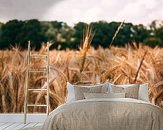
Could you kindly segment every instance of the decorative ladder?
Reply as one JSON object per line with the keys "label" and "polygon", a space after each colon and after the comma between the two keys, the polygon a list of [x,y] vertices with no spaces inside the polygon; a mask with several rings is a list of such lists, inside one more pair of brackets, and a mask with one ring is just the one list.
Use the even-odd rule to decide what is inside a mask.
{"label": "decorative ladder", "polygon": [[[32,54],[31,52],[30,41],[28,44],[28,53],[27,60],[28,58],[27,65],[26,81],[25,92],[24,108],[24,123],[26,124],[27,117],[28,107],[46,107],[46,112],[48,116],[49,114],[49,68],[50,70],[49,65],[49,47],[47,42],[46,54]],[[47,84],[46,86],[48,87],[44,88],[29,88],[30,73],[34,73],[37,72],[41,72],[46,73],[46,80],[47,78],[46,82]],[[47,96],[46,97],[46,104],[28,104],[28,95],[29,91],[46,91]],[[32,59],[35,58],[43,59],[45,60],[47,64],[46,63],[46,68],[44,69],[32,69],[30,65],[31,61],[31,59]]]}

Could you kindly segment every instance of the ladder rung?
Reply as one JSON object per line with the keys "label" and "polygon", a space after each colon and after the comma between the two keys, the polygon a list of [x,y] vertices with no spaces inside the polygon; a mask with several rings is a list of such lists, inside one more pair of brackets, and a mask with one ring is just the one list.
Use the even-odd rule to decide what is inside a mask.
{"label": "ladder rung", "polygon": [[48,105],[42,104],[27,104],[28,107],[36,106],[39,107],[46,107]]}
{"label": "ladder rung", "polygon": [[27,89],[30,91],[46,91],[48,89]]}
{"label": "ladder rung", "polygon": [[29,72],[48,72],[48,70],[46,69],[30,69]]}

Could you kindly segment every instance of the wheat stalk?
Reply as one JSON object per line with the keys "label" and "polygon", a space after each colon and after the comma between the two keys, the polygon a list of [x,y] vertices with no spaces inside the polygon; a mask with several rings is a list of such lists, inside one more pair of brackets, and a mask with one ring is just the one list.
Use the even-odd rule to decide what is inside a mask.
{"label": "wheat stalk", "polygon": [[134,81],[134,83],[136,83],[138,75],[143,64],[143,62],[145,58],[146,54],[147,56],[147,51],[145,51],[145,52],[139,66],[137,71],[136,74]]}
{"label": "wheat stalk", "polygon": [[125,21],[122,22],[121,22],[114,34],[114,37],[113,35],[112,40],[109,46],[110,49],[115,39],[123,25]]}
{"label": "wheat stalk", "polygon": [[83,45],[80,51],[81,51],[82,57],[81,65],[80,72],[81,74],[82,72],[83,71],[86,59],[87,53],[90,47],[92,40],[94,36],[94,32],[93,34],[92,29],[89,25],[86,30],[86,32],[84,40]]}

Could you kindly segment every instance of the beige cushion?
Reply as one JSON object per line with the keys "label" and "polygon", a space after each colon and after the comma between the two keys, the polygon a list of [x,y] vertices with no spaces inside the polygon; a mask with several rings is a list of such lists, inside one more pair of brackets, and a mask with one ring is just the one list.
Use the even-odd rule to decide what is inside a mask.
{"label": "beige cushion", "polygon": [[125,98],[125,93],[84,93],[84,97],[87,99],[98,98]]}
{"label": "beige cushion", "polygon": [[105,93],[110,92],[110,88],[109,85],[111,85],[107,82],[103,84],[94,85],[88,86],[78,85],[74,85],[68,82],[67,84],[67,88],[68,92],[67,101],[65,102],[69,103],[67,102],[72,102],[76,100],[80,100],[85,98],[84,95],[84,93]]}
{"label": "beige cushion", "polygon": [[85,99],[84,94],[85,93],[101,93],[102,91],[102,86],[95,86],[91,87],[93,86],[88,87],[84,87],[84,86],[79,87],[75,86],[74,88],[75,96],[75,100],[78,100]]}
{"label": "beige cushion", "polygon": [[142,84],[135,84],[119,85],[114,85],[110,83],[108,84],[110,84],[110,88],[111,92],[117,93],[118,92],[125,92],[126,94],[126,98],[133,98],[148,102],[150,102],[148,92],[148,83]]}
{"label": "beige cushion", "polygon": [[138,99],[139,87],[139,85],[138,84],[134,84],[122,85],[115,85],[111,84],[111,92],[116,93],[125,93],[126,94],[126,98],[131,98]]}

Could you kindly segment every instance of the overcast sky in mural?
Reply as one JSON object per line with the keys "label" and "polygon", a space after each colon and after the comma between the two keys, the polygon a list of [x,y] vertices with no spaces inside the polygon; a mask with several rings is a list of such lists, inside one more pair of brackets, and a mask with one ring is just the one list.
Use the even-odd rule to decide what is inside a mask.
{"label": "overcast sky in mural", "polygon": [[121,21],[125,20],[127,22],[132,22],[136,24],[143,23],[143,24],[147,24],[156,19],[161,20],[163,20],[163,0],[0,0],[0,21],[5,22],[12,19],[17,19],[22,20],[31,19],[35,18],[41,20],[55,20],[67,22],[68,24],[72,25],[80,21],[87,22],[89,22],[103,20],[110,22],[111,21]]}

